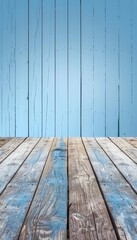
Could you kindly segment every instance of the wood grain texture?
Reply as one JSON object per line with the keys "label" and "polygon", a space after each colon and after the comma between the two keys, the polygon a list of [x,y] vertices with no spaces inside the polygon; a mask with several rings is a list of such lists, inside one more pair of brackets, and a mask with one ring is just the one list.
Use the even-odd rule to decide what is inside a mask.
{"label": "wood grain texture", "polygon": [[0,0],[0,97],[0,137],[24,137],[28,136],[33,137],[46,137],[55,136],[59,137],[92,136],[137,136],[137,109],[136,105],[137,99],[137,83],[136,79],[137,73],[137,4],[137,0],[44,0]]}
{"label": "wood grain texture", "polygon": [[105,128],[106,124],[105,115],[105,90],[106,92],[105,77],[105,0],[99,1],[101,0],[97,0],[95,1],[94,2],[94,50],[94,131],[93,136],[105,136]]}
{"label": "wood grain texture", "polygon": [[0,163],[9,155],[25,140],[25,138],[13,138],[0,148]]}
{"label": "wood grain texture", "polygon": [[43,123],[43,136],[55,136],[55,94],[54,94],[56,86],[55,85],[55,66],[54,62],[55,54],[54,47],[55,49],[55,41],[54,43],[55,35],[55,28],[54,24],[55,20],[54,9],[54,0],[49,0],[51,1],[45,0],[47,1],[43,1],[43,26],[42,30],[43,38],[43,45],[41,50],[43,51],[43,67],[42,65],[43,71],[43,90],[42,88],[43,94]]}
{"label": "wood grain texture", "polygon": [[1,147],[5,144],[10,140],[12,139],[10,138],[0,138],[0,147]]}
{"label": "wood grain texture", "polygon": [[37,191],[31,206],[24,223],[20,236],[19,240],[32,239],[66,239],[67,231],[67,144],[66,140],[60,139],[56,139],[54,142],[49,156],[41,178]]}
{"label": "wood grain texture", "polygon": [[[69,43],[68,50],[68,58],[69,56],[68,69],[69,75],[68,77],[69,85],[67,86],[69,91],[68,102],[69,100],[69,106],[68,113],[69,111],[68,120],[69,122],[68,135],[73,137],[75,136],[79,137],[81,129],[80,128],[80,120],[81,102],[80,98],[82,97],[80,92],[80,83],[81,79],[80,72],[81,72],[80,67],[80,57],[81,51],[80,47],[81,43],[80,34],[81,29],[80,20],[81,19],[80,12],[80,1],[78,0],[69,0],[68,3],[68,20],[68,39]],[[74,98],[75,100],[75,105],[74,102]]]}
{"label": "wood grain texture", "polygon": [[129,143],[135,147],[137,147],[137,139],[133,137],[132,138],[130,137],[124,137],[123,139],[127,141]]}
{"label": "wood grain texture", "polygon": [[14,178],[8,185],[5,190],[0,197],[0,213],[1,211],[0,218],[0,239],[5,240],[18,239],[19,235],[23,222],[28,210],[36,190],[38,184],[40,179],[43,168],[46,163],[47,157],[53,140],[51,138],[49,141],[42,139],[38,144],[34,150],[30,155],[22,167],[17,173]]}
{"label": "wood grain texture", "polygon": [[16,135],[15,130],[15,116],[16,108],[15,110],[16,104],[15,100],[16,92],[16,77],[15,79],[16,63],[15,51],[16,47],[16,17],[15,13],[16,9],[16,4],[14,0],[4,0],[6,1],[1,1],[1,15],[2,21],[1,23],[2,31],[0,36],[1,40],[1,47],[0,45],[1,51],[1,76],[0,80],[1,84],[1,116],[0,123],[1,121],[0,128],[0,136],[7,137],[12,137]]}
{"label": "wood grain texture", "polygon": [[113,143],[107,138],[97,138],[97,141],[102,148],[105,152],[106,154],[112,161],[125,178],[132,187],[137,194],[137,164],[133,161],[126,155]]}
{"label": "wood grain texture", "polygon": [[28,156],[31,152],[39,140],[38,138],[36,139],[34,139],[28,138],[3,161],[0,165],[0,176],[1,174],[0,183],[0,194],[1,194],[10,181],[16,173],[23,163]]}
{"label": "wood grain texture", "polygon": [[106,41],[105,45],[106,57],[106,111],[106,136],[118,136],[119,132],[119,102],[119,72],[118,53],[119,49],[118,24],[118,16],[119,12],[118,5],[118,0],[112,1],[114,0],[108,0],[110,1],[106,1],[105,15],[106,21],[105,35]]}
{"label": "wood grain texture", "polygon": [[[119,17],[120,45],[119,53],[120,55],[119,65],[120,77],[120,136],[132,136],[132,125],[131,127],[132,121],[131,123],[132,118],[131,113],[132,115],[132,93],[133,95],[132,87],[133,89],[132,82],[132,39],[131,33],[132,31],[132,24],[131,19],[132,19],[131,15],[132,11],[131,12],[132,1],[119,0]],[[131,79],[131,81],[128,80]],[[124,7],[124,12],[123,10]]]}
{"label": "wood grain texture", "polygon": [[16,60],[16,70],[15,74],[16,82],[16,96],[15,94],[16,108],[15,116],[16,118],[15,122],[16,132],[16,136],[20,136],[24,137],[28,136],[29,132],[29,128],[28,124],[29,114],[28,104],[29,100],[29,83],[28,85],[29,80],[28,71],[29,73],[29,69],[28,48],[28,19],[28,8],[29,8],[28,4],[28,0],[18,1],[20,0],[14,0],[14,1],[16,5],[16,32],[15,30],[16,42],[15,54]]}
{"label": "wood grain texture", "polygon": [[83,240],[84,239],[91,240],[89,239],[102,240],[117,239],[110,219],[102,196],[100,191],[94,174],[92,169],[87,155],[81,140],[82,139],[70,139],[68,146],[69,170],[69,233],[70,239],[75,239],[73,240],[79,239]]}
{"label": "wood grain texture", "polygon": [[42,33],[41,25],[42,17],[41,19],[42,10],[41,5],[41,1],[37,0],[33,1],[34,0],[30,0],[29,3],[29,77],[29,128],[29,135],[31,136],[40,137],[43,135],[42,132],[42,102],[42,81],[43,81],[42,76],[41,65],[42,67],[41,48],[42,48],[41,41],[41,31]]}
{"label": "wood grain texture", "polygon": [[81,108],[82,114],[82,120],[81,118],[82,124],[82,136],[93,136],[94,130],[94,51],[95,53],[94,44],[94,2],[92,1],[88,1],[82,0],[81,3],[81,41],[82,47],[81,51],[82,69],[82,97],[81,95],[82,100],[82,104]]}
{"label": "wood grain texture", "polygon": [[55,117],[56,127],[55,132],[55,136],[60,137],[67,137],[67,126],[68,122],[67,109],[67,0],[57,0],[55,9],[56,9],[55,27],[56,31],[55,42],[56,45],[55,50],[56,55],[55,60],[55,64],[56,68],[55,73],[55,80],[56,84],[55,93],[55,104],[56,104],[55,108],[55,112],[56,116]]}
{"label": "wood grain texture", "polygon": [[121,150],[127,155],[136,163],[137,163],[137,148],[132,145],[123,139],[121,138],[109,138],[119,147],[120,147]]}
{"label": "wood grain texture", "polygon": [[137,200],[135,192],[133,191],[127,181],[126,181],[101,148],[93,138],[89,138],[87,139],[83,138],[84,143],[92,165],[96,174],[97,177],[107,205],[115,223],[119,238],[123,240],[136,240],[137,234]]}

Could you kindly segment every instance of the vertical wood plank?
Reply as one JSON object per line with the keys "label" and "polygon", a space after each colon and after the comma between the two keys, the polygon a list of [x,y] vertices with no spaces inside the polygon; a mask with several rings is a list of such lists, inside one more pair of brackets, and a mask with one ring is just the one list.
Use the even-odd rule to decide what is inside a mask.
{"label": "vertical wood plank", "polygon": [[65,139],[55,139],[45,167],[36,193],[33,201],[26,218],[24,223],[22,229],[19,240],[32,239],[54,239],[58,240],[67,239],[67,180],[67,143]]}
{"label": "vertical wood plank", "polygon": [[1,6],[2,4],[1,14],[2,20],[1,24],[2,24],[1,46],[1,80],[0,78],[1,84],[1,107],[2,105],[1,112],[1,136],[15,136],[15,86],[16,82],[15,75],[16,68],[15,57],[15,46],[16,48],[15,41],[15,1],[13,0],[4,0],[6,1],[2,1]]}
{"label": "vertical wood plank", "polygon": [[55,38],[56,44],[56,93],[56,136],[60,137],[61,136],[67,136],[67,0],[57,0],[56,3],[56,40]]}
{"label": "vertical wood plank", "polygon": [[69,14],[69,65],[69,110],[69,136],[73,137],[74,136],[80,136],[80,108],[82,107],[80,104],[80,98],[83,96],[80,96],[80,82],[81,78],[80,73],[80,57],[81,52],[80,47],[80,21],[81,23],[80,16],[81,18],[80,11],[80,1],[78,0],[69,0],[68,10]]}
{"label": "vertical wood plank", "polygon": [[68,150],[69,154],[69,207],[70,205],[69,212],[69,233],[70,239],[89,239],[100,240],[104,239],[107,240],[113,239],[117,239],[109,216],[102,196],[94,174],[92,169],[88,158],[83,145],[81,139],[75,138],[77,139],[69,139],[69,146]]}
{"label": "vertical wood plank", "polygon": [[55,117],[55,106],[54,101],[55,103],[54,87],[55,89],[54,80],[54,70],[55,72],[54,59],[55,56],[54,51],[54,43],[55,45],[54,39],[55,35],[54,34],[54,0],[48,1],[50,0],[45,0],[47,1],[43,1],[43,30],[42,28],[43,34],[43,136],[54,136],[55,132],[54,131],[54,127],[55,121],[54,123]]}
{"label": "vertical wood plank", "polygon": [[41,55],[41,5],[41,1],[37,0],[36,1],[30,0],[29,3],[29,135],[32,136],[36,136],[38,137],[42,135],[42,128],[41,124],[42,118],[42,112],[41,89],[42,80],[41,67],[42,62]]}
{"label": "vertical wood plank", "polygon": [[0,60],[0,137],[2,134],[2,51],[3,53],[2,48],[2,40],[3,28],[2,24],[3,26],[2,20],[3,4],[1,0],[0,2],[0,57],[1,55]]}
{"label": "vertical wood plank", "polygon": [[137,103],[137,68],[137,34],[137,2],[136,0],[132,0],[132,19],[131,39],[132,37],[131,44],[131,51],[132,57],[131,55],[132,63],[131,61],[132,67],[132,79],[131,77],[132,84],[131,91],[132,97],[131,95],[132,111],[132,127],[130,135],[133,136],[137,136]]}
{"label": "vertical wood plank", "polygon": [[81,5],[82,11],[81,21],[82,23],[82,73],[82,122],[82,135],[85,136],[93,136],[94,128],[94,117],[93,119],[94,113],[94,98],[93,100],[94,94],[94,88],[93,73],[93,69],[94,49],[94,40],[93,15],[93,1],[87,0],[89,1],[86,1],[82,0],[82,7]]}
{"label": "vertical wood plank", "polygon": [[106,122],[105,115],[105,68],[105,0],[99,1],[101,0],[95,0],[94,3],[94,135],[97,136],[104,136],[105,134],[105,127]]}
{"label": "vertical wood plank", "polygon": [[15,1],[16,5],[16,28],[15,32],[16,36],[16,87],[16,104],[16,136],[28,136],[28,0],[19,1],[17,0]]}
{"label": "vertical wood plank", "polygon": [[131,81],[131,2],[130,0],[124,1],[126,0],[120,0],[120,10],[119,8],[120,14],[120,136],[130,136],[131,132]]}
{"label": "vertical wood plank", "polygon": [[112,1],[114,0],[109,0],[111,1],[106,1],[106,135],[109,136],[118,136],[118,124],[119,126],[118,119],[118,112],[119,114],[118,105],[118,54],[118,0]]}

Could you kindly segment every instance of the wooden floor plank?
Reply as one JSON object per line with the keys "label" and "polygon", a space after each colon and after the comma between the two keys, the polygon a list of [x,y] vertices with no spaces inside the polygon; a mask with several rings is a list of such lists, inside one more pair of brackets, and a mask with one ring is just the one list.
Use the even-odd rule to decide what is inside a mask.
{"label": "wooden floor plank", "polygon": [[6,186],[10,181],[16,172],[17,172],[21,165],[25,160],[28,156],[39,140],[39,138],[27,138],[24,142],[9,155],[0,165],[0,195]]}
{"label": "wooden floor plank", "polygon": [[13,138],[0,138],[0,147],[1,147],[5,144],[10,140]]}
{"label": "wooden floor plank", "polygon": [[[38,185],[41,175],[43,169],[46,163],[47,157],[49,153],[53,140],[54,139],[49,139],[49,141],[42,139],[41,139],[37,146],[34,149],[29,156],[26,161],[22,166],[8,186],[7,186],[5,190],[0,197],[0,239],[3,240],[14,240],[18,239],[21,228],[26,215]],[[23,167],[23,172],[22,170]]]}
{"label": "wooden floor plank", "polygon": [[56,139],[53,145],[52,150],[49,156],[40,182],[34,199],[31,206],[26,219],[23,225],[19,240],[32,239],[48,239],[65,240],[67,233],[67,149],[67,145],[66,140]]}
{"label": "wooden floor plank", "polygon": [[122,138],[132,145],[137,148],[137,138],[133,137],[134,138],[128,137],[127,137]]}
{"label": "wooden floor plank", "polygon": [[125,140],[121,138],[116,138],[112,137],[110,138],[112,142],[113,142],[127,155],[136,163],[137,163],[137,148],[132,145]]}
{"label": "wooden floor plank", "polygon": [[90,240],[90,239],[103,240],[117,239],[108,213],[102,196],[88,158],[83,145],[81,139],[75,138],[77,139],[70,139],[68,146],[69,168],[69,207],[70,205],[69,212],[69,235],[71,240],[83,239]]}
{"label": "wooden floor plank", "polygon": [[25,140],[25,138],[14,138],[12,139],[5,144],[0,148],[0,163],[8,156]]}
{"label": "wooden floor plank", "polygon": [[110,139],[106,138],[96,138],[96,139],[99,144],[109,157],[119,170],[126,179],[128,182],[132,187],[137,194],[137,164],[133,161],[118,148]]}
{"label": "wooden floor plank", "polygon": [[126,240],[137,240],[137,196],[130,186],[117,169],[111,161],[98,144],[95,139],[91,138],[83,138],[84,144],[97,177],[105,199],[110,212],[113,218],[117,231],[118,231],[119,239]]}

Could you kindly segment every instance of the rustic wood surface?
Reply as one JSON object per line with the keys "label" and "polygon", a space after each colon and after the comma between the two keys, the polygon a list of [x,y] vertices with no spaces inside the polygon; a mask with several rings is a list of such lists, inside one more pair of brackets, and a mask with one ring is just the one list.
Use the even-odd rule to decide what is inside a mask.
{"label": "rustic wood surface", "polygon": [[0,240],[29,240],[33,239],[62,240],[68,239],[77,240],[137,240],[137,138],[116,138],[111,138],[28,138],[0,138]]}

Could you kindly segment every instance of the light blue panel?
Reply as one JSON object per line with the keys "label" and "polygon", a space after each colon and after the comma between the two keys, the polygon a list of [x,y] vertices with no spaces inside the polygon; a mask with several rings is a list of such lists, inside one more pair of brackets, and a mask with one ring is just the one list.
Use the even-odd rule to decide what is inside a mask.
{"label": "light blue panel", "polygon": [[1,6],[2,7],[1,12],[2,21],[1,23],[2,27],[1,46],[1,78],[1,102],[2,106],[1,113],[1,136],[14,136],[15,134],[15,86],[16,82],[15,75],[16,68],[15,59],[15,23],[16,19],[15,18],[15,1],[13,0],[4,0],[6,1],[2,1]]}
{"label": "light blue panel", "polygon": [[105,0],[99,1],[101,0],[94,0],[94,15],[93,19],[94,29],[94,61],[93,65],[94,69],[93,77],[94,85],[94,136],[105,136]]}
{"label": "light blue panel", "polygon": [[132,0],[132,33],[131,37],[132,37],[132,71],[131,81],[132,87],[131,85],[132,101],[132,123],[131,136],[137,136],[137,2],[136,0]]}
{"label": "light blue panel", "polygon": [[16,37],[16,136],[28,136],[28,0],[24,0],[22,1],[16,0],[16,33],[15,31]]}
{"label": "light blue panel", "polygon": [[80,136],[80,110],[82,106],[80,104],[80,93],[80,80],[81,82],[80,75],[80,52],[81,54],[80,45],[80,0],[69,0],[69,6],[68,10],[69,14],[69,136],[71,137],[76,136]]}
{"label": "light blue panel", "polygon": [[36,136],[38,137],[42,135],[42,125],[41,127],[42,119],[42,104],[41,93],[42,89],[41,88],[42,78],[41,65],[42,61],[41,56],[41,8],[41,1],[37,0],[30,0],[29,3],[29,55],[29,135],[32,136]]}
{"label": "light blue panel", "polygon": [[55,78],[56,84],[56,118],[55,116],[56,122],[56,136],[60,137],[61,136],[67,136],[67,0],[57,0],[56,3],[56,56],[55,60],[56,68],[56,80]]}
{"label": "light blue panel", "polygon": [[0,60],[0,137],[2,133],[2,64],[3,66],[2,61],[2,57],[3,59],[2,55],[3,51],[2,50],[2,40],[3,42],[2,38],[3,30],[2,22],[2,18],[3,6],[2,1],[0,1],[0,57],[1,55]]}
{"label": "light blue panel", "polygon": [[88,137],[89,136],[93,136],[94,128],[93,113],[94,109],[93,108],[94,98],[93,100],[94,95],[93,74],[93,59],[94,55],[93,50],[93,38],[94,40],[93,31],[93,1],[89,0],[85,1],[86,0],[82,0],[82,19],[81,17],[82,25],[82,84],[82,132],[82,136]]}
{"label": "light blue panel", "polygon": [[131,2],[130,0],[124,1],[126,0],[120,0],[120,135],[123,136],[130,136],[131,134]]}
{"label": "light blue panel", "polygon": [[114,0],[107,0],[106,3],[106,135],[109,136],[117,136],[118,134],[118,81],[119,83],[118,77],[119,79],[118,72],[118,0],[112,1]]}
{"label": "light blue panel", "polygon": [[54,90],[55,92],[54,79],[54,70],[55,72],[54,65],[54,36],[54,0],[47,0],[43,2],[43,136],[54,136],[54,122],[55,110],[54,105],[55,99]]}

